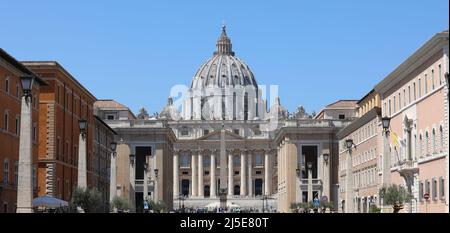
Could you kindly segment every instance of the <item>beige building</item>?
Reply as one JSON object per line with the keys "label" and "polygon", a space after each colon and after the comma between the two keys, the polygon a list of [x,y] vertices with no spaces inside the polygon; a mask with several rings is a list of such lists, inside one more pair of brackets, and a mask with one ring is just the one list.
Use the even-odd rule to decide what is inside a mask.
{"label": "beige building", "polygon": [[[445,80],[445,76],[449,69],[448,46],[449,48],[448,30],[436,34],[379,83],[375,87],[375,91],[380,92],[383,116],[391,117],[388,141],[390,153],[388,159],[391,168],[385,170],[390,173],[389,183],[404,185],[413,194],[414,198],[402,211],[407,212],[449,212],[448,185],[449,164],[448,159],[449,151],[448,110],[448,85]],[[430,197],[428,201],[423,198],[426,192]]]}
{"label": "beige building", "polygon": [[[338,169],[339,179],[339,212],[345,212],[350,213],[354,212],[361,213],[368,213],[371,205],[377,205],[378,197],[379,171],[380,155],[381,111],[380,95],[372,90],[357,102],[357,119],[337,134],[339,141],[339,165]],[[346,146],[346,140],[353,139],[354,147],[349,151]]]}

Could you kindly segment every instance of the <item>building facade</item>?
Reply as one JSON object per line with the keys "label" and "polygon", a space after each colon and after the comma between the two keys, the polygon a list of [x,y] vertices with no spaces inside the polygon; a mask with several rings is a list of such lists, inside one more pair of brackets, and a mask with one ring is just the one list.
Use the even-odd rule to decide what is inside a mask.
{"label": "building facade", "polygon": [[50,84],[41,89],[39,100],[39,132],[38,175],[38,195],[49,195],[69,202],[73,191],[77,186],[78,159],[79,119],[86,119],[88,124],[87,131],[87,173],[88,187],[97,187],[98,183],[94,183],[94,135],[95,121],[93,111],[93,105],[96,99],[88,90],[84,87],[67,71],[62,66],[56,62],[27,61],[21,63],[40,76],[45,81]]}
{"label": "building facade", "polygon": [[[167,194],[155,190],[170,190],[171,198],[162,198],[175,209],[186,207],[197,208],[217,207],[222,189],[229,205],[245,209],[290,212],[290,204],[296,202],[308,202],[326,196],[327,200],[337,204],[337,188],[338,144],[336,133],[350,122],[355,116],[355,101],[339,101],[324,108],[322,116],[314,119],[304,112],[289,114],[276,96],[272,96],[272,106],[267,108],[267,99],[263,98],[264,94],[249,66],[235,56],[230,40],[224,26],[212,57],[202,64],[192,79],[191,85],[181,99],[181,106],[174,103],[173,98],[169,98],[166,105],[158,115],[148,116],[143,110],[136,119],[125,106],[109,101],[98,102],[98,113],[107,124],[117,132],[120,139],[118,150],[117,187],[121,189],[122,196],[128,196],[136,206],[136,211],[140,211],[140,205],[146,194],[151,198],[160,197]],[[152,167],[154,163],[159,171],[168,171],[172,174],[156,178]],[[162,147],[161,156],[156,155],[156,162],[152,161],[153,155]],[[296,146],[287,150],[287,141]],[[309,171],[305,169],[307,163],[312,165]],[[141,186],[148,188],[141,194]],[[166,164],[170,164],[171,168],[165,168]],[[146,160],[147,170],[143,169]],[[162,186],[155,185],[157,180]],[[303,167],[300,173],[296,172]]]}
{"label": "building facade", "polygon": [[94,120],[93,139],[94,144],[92,162],[92,179],[91,183],[92,187],[96,187],[100,191],[102,199],[101,212],[108,212],[110,203],[110,175],[111,169],[117,169],[112,167],[111,159],[112,153],[110,145],[111,143],[116,141],[115,135],[118,134],[112,129],[102,120],[98,116],[94,116]]}
{"label": "building facade", "polygon": [[[339,179],[339,206],[338,211],[350,213],[354,212],[361,213],[368,213],[372,205],[378,205],[379,196],[378,189],[381,179],[379,175],[381,157],[380,159],[381,119],[381,108],[380,95],[372,90],[357,103],[357,119],[337,134],[339,141],[339,165],[338,169]],[[346,146],[346,140],[353,139],[354,147],[349,150]]]}
{"label": "building facade", "polygon": [[[22,90],[20,76],[25,75],[36,75],[28,69],[5,51],[0,48],[0,112],[1,116],[0,123],[0,199],[0,213],[16,213],[17,197],[19,149],[20,125]],[[39,135],[38,120],[39,96],[41,88],[47,84],[42,79],[38,78],[33,86],[32,95],[32,138],[33,174],[33,183],[34,195],[37,196],[37,162]]]}
{"label": "building facade", "polygon": [[[448,110],[448,85],[445,80],[445,76],[449,69],[448,46],[449,47],[448,30],[436,34],[405,61],[379,83],[375,86],[375,90],[380,93],[383,115],[391,118],[388,144],[389,148],[390,180],[390,184],[404,185],[413,196],[413,200],[404,207],[403,212],[448,212],[448,157],[449,151]],[[429,194],[430,198],[426,200],[423,194]]]}

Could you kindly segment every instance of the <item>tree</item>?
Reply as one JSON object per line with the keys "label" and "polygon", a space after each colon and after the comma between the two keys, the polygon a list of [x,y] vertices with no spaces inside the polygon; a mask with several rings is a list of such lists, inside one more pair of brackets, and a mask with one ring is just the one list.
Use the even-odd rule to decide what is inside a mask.
{"label": "tree", "polygon": [[399,185],[394,184],[388,187],[384,187],[380,189],[380,197],[383,197],[384,203],[384,204],[393,206],[394,211],[392,212],[397,213],[402,209],[404,208],[403,206],[405,202],[409,202],[412,198],[412,196],[404,187]]}
{"label": "tree", "polygon": [[166,205],[163,201],[155,202],[152,200],[150,200],[149,205],[149,209],[150,209],[157,213],[160,213],[166,210],[167,210],[167,206]]}
{"label": "tree", "polygon": [[126,198],[124,197],[115,196],[112,201],[111,204],[111,209],[115,208],[117,209],[119,213],[130,210],[132,205],[131,206],[131,202]]}
{"label": "tree", "polygon": [[81,207],[84,211],[86,213],[90,213],[98,211],[98,210],[101,206],[101,193],[95,189],[86,188],[81,188],[77,187],[74,191],[72,195],[71,203],[73,207],[74,206]]}

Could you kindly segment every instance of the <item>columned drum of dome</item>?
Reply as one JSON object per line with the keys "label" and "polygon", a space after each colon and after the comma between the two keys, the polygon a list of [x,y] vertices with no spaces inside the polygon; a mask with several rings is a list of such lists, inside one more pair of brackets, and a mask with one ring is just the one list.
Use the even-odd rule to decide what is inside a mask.
{"label": "columned drum of dome", "polygon": [[183,116],[184,119],[202,120],[250,120],[263,118],[265,111],[265,105],[262,100],[255,77],[248,65],[235,56],[232,47],[231,41],[226,33],[225,26],[223,26],[221,35],[218,40],[216,46],[216,50],[211,58],[203,64],[193,77],[189,93],[189,97],[184,101]]}

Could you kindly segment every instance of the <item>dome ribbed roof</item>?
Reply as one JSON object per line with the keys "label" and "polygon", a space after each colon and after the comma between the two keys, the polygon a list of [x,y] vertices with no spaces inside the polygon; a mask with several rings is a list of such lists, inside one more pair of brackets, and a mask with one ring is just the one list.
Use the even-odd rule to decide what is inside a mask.
{"label": "dome ribbed roof", "polygon": [[220,87],[224,87],[229,85],[236,86],[236,85],[245,86],[251,85],[257,88],[257,83],[255,78],[248,66],[244,62],[237,58],[232,50],[232,44],[226,33],[225,26],[223,26],[221,36],[220,36],[216,45],[216,50],[213,55],[215,55],[202,65],[193,78],[191,88],[202,88],[211,86]]}

